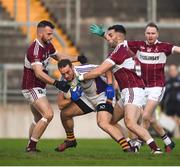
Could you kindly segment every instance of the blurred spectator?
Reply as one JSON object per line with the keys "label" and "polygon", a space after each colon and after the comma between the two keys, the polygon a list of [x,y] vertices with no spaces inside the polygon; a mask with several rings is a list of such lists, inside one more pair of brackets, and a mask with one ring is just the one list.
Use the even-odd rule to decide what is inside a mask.
{"label": "blurred spectator", "polygon": [[168,116],[172,117],[176,122],[178,126],[177,125],[176,135],[174,134],[176,137],[180,137],[180,127],[179,129],[180,123],[180,76],[178,74],[177,66],[173,64],[169,66],[168,77],[166,84],[166,89],[162,103],[162,107]]}

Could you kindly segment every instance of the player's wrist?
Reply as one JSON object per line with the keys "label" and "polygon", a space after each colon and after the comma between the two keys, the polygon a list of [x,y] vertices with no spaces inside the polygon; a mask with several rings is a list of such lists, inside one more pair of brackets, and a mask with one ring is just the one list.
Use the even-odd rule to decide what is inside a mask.
{"label": "player's wrist", "polygon": [[84,74],[80,74],[78,77],[79,82],[80,81],[83,81],[84,79]]}
{"label": "player's wrist", "polygon": [[56,86],[58,81],[59,80],[54,80],[53,84],[52,85]]}

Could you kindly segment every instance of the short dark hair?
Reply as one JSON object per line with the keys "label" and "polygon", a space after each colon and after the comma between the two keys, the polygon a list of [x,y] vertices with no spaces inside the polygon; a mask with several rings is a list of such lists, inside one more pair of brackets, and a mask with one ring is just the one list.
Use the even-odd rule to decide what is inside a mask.
{"label": "short dark hair", "polygon": [[147,28],[148,27],[152,27],[156,28],[157,32],[159,30],[158,26],[153,22],[151,22],[147,24],[146,27]]}
{"label": "short dark hair", "polygon": [[59,61],[58,64],[58,68],[62,68],[67,66],[68,64],[71,68],[72,66],[72,64],[70,60],[68,59],[63,59]]}
{"label": "short dark hair", "polygon": [[39,22],[37,26],[37,28],[45,28],[47,26],[51,28],[52,29],[56,28],[55,27],[51,22],[46,20],[43,20]]}
{"label": "short dark hair", "polygon": [[124,26],[122,25],[115,25],[111,26],[107,29],[110,30],[114,29],[116,31],[114,32],[119,32],[124,34],[125,36],[126,34],[126,30]]}

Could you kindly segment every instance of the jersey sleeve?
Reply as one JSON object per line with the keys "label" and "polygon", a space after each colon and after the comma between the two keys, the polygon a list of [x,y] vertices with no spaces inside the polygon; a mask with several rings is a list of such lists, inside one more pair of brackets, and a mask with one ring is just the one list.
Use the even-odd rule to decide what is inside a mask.
{"label": "jersey sleeve", "polygon": [[51,56],[58,54],[57,53],[57,52],[52,43],[50,43],[49,49],[50,53],[49,51],[50,55]]}
{"label": "jersey sleeve", "polygon": [[114,65],[115,64],[122,64],[127,54],[126,55],[127,49],[127,47],[120,46],[122,47],[117,48],[112,52],[108,58],[110,61],[111,59],[111,63]]}
{"label": "jersey sleeve", "polygon": [[134,52],[136,55],[137,51],[141,48],[139,47],[144,45],[144,41],[128,41],[127,44],[128,42],[128,47],[129,47],[132,52],[133,50],[133,54]]}
{"label": "jersey sleeve", "polygon": [[164,43],[163,47],[164,45],[163,51],[164,49],[164,52],[166,55],[167,56],[171,55],[173,52],[173,47],[175,46],[169,43]]}
{"label": "jersey sleeve", "polygon": [[38,45],[34,45],[36,46],[34,47],[29,48],[28,52],[27,53],[27,58],[29,62],[31,65],[36,64],[42,64],[42,60],[43,54],[41,51],[39,46]]}

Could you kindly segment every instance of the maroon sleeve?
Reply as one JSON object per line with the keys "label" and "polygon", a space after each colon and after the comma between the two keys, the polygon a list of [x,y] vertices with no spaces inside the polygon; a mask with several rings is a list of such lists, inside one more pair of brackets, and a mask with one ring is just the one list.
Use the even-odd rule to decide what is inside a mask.
{"label": "maroon sleeve", "polygon": [[27,59],[28,59],[30,63],[41,62],[42,62],[43,55],[42,51],[40,47],[37,43],[35,43],[32,45],[31,46],[28,50],[27,55]]}
{"label": "maroon sleeve", "polygon": [[175,46],[169,43],[162,43],[163,50],[167,57],[168,56],[172,54],[172,48]]}
{"label": "maroon sleeve", "polygon": [[53,45],[54,44],[50,43],[49,47],[50,53],[49,51],[50,55],[54,55],[56,51],[56,50]]}
{"label": "maroon sleeve", "polygon": [[124,60],[127,55],[127,48],[122,46],[120,48],[116,48],[111,54],[109,58],[115,62],[117,64],[122,64]]}
{"label": "maroon sleeve", "polygon": [[139,49],[140,51],[140,47],[144,45],[144,41],[128,41],[128,46],[131,50],[132,51],[136,54]]}

